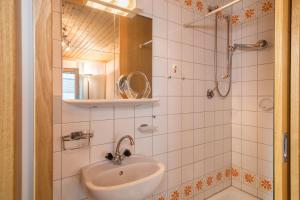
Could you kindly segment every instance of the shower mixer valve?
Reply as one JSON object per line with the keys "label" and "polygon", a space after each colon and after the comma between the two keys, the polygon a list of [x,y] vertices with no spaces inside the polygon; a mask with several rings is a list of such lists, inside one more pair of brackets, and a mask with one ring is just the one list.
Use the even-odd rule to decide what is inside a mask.
{"label": "shower mixer valve", "polygon": [[211,90],[213,89],[208,89],[207,92],[207,97],[208,99],[212,99],[214,96],[214,90],[216,89]]}
{"label": "shower mixer valve", "polygon": [[225,79],[229,78],[229,74],[226,74],[221,77],[224,79]]}

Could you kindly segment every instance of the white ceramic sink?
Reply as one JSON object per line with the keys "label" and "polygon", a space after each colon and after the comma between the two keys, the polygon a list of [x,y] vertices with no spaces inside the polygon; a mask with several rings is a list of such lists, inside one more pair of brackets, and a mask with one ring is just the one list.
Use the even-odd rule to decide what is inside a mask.
{"label": "white ceramic sink", "polygon": [[163,176],[165,170],[165,166],[161,163],[149,158],[142,156],[132,156],[123,160],[122,165],[115,165],[111,162],[105,163],[100,163],[89,166],[82,169],[82,183],[87,189],[89,194],[93,199],[98,200],[143,200],[151,195],[160,184],[162,182]]}

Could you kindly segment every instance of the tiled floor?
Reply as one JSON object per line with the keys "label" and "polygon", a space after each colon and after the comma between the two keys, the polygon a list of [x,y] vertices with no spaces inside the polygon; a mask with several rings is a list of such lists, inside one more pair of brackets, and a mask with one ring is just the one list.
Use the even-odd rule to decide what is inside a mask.
{"label": "tiled floor", "polygon": [[233,187],[230,187],[225,190],[215,195],[208,199],[209,200],[242,200],[257,200],[259,199],[255,197],[239,190]]}

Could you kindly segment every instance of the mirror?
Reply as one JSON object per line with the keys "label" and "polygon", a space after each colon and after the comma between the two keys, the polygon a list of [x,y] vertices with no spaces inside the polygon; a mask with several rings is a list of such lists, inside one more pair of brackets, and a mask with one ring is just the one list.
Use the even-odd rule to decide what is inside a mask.
{"label": "mirror", "polygon": [[70,0],[64,2],[63,6],[62,23],[62,53],[63,73],[62,77],[63,87],[63,99],[108,99],[131,98],[151,98],[152,92],[152,19],[137,14],[133,15],[123,16],[115,14],[95,8],[86,5],[74,3]]}

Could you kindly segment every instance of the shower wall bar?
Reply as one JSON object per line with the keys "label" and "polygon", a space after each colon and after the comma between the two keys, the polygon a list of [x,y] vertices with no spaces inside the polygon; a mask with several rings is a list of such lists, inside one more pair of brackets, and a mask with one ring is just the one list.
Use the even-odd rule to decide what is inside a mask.
{"label": "shower wall bar", "polygon": [[210,16],[219,12],[226,8],[227,8],[241,1],[242,0],[235,0],[231,2],[214,10],[208,13],[199,19],[191,21],[191,22],[184,24],[184,27],[189,28],[193,28],[195,25],[194,24],[206,17]]}

